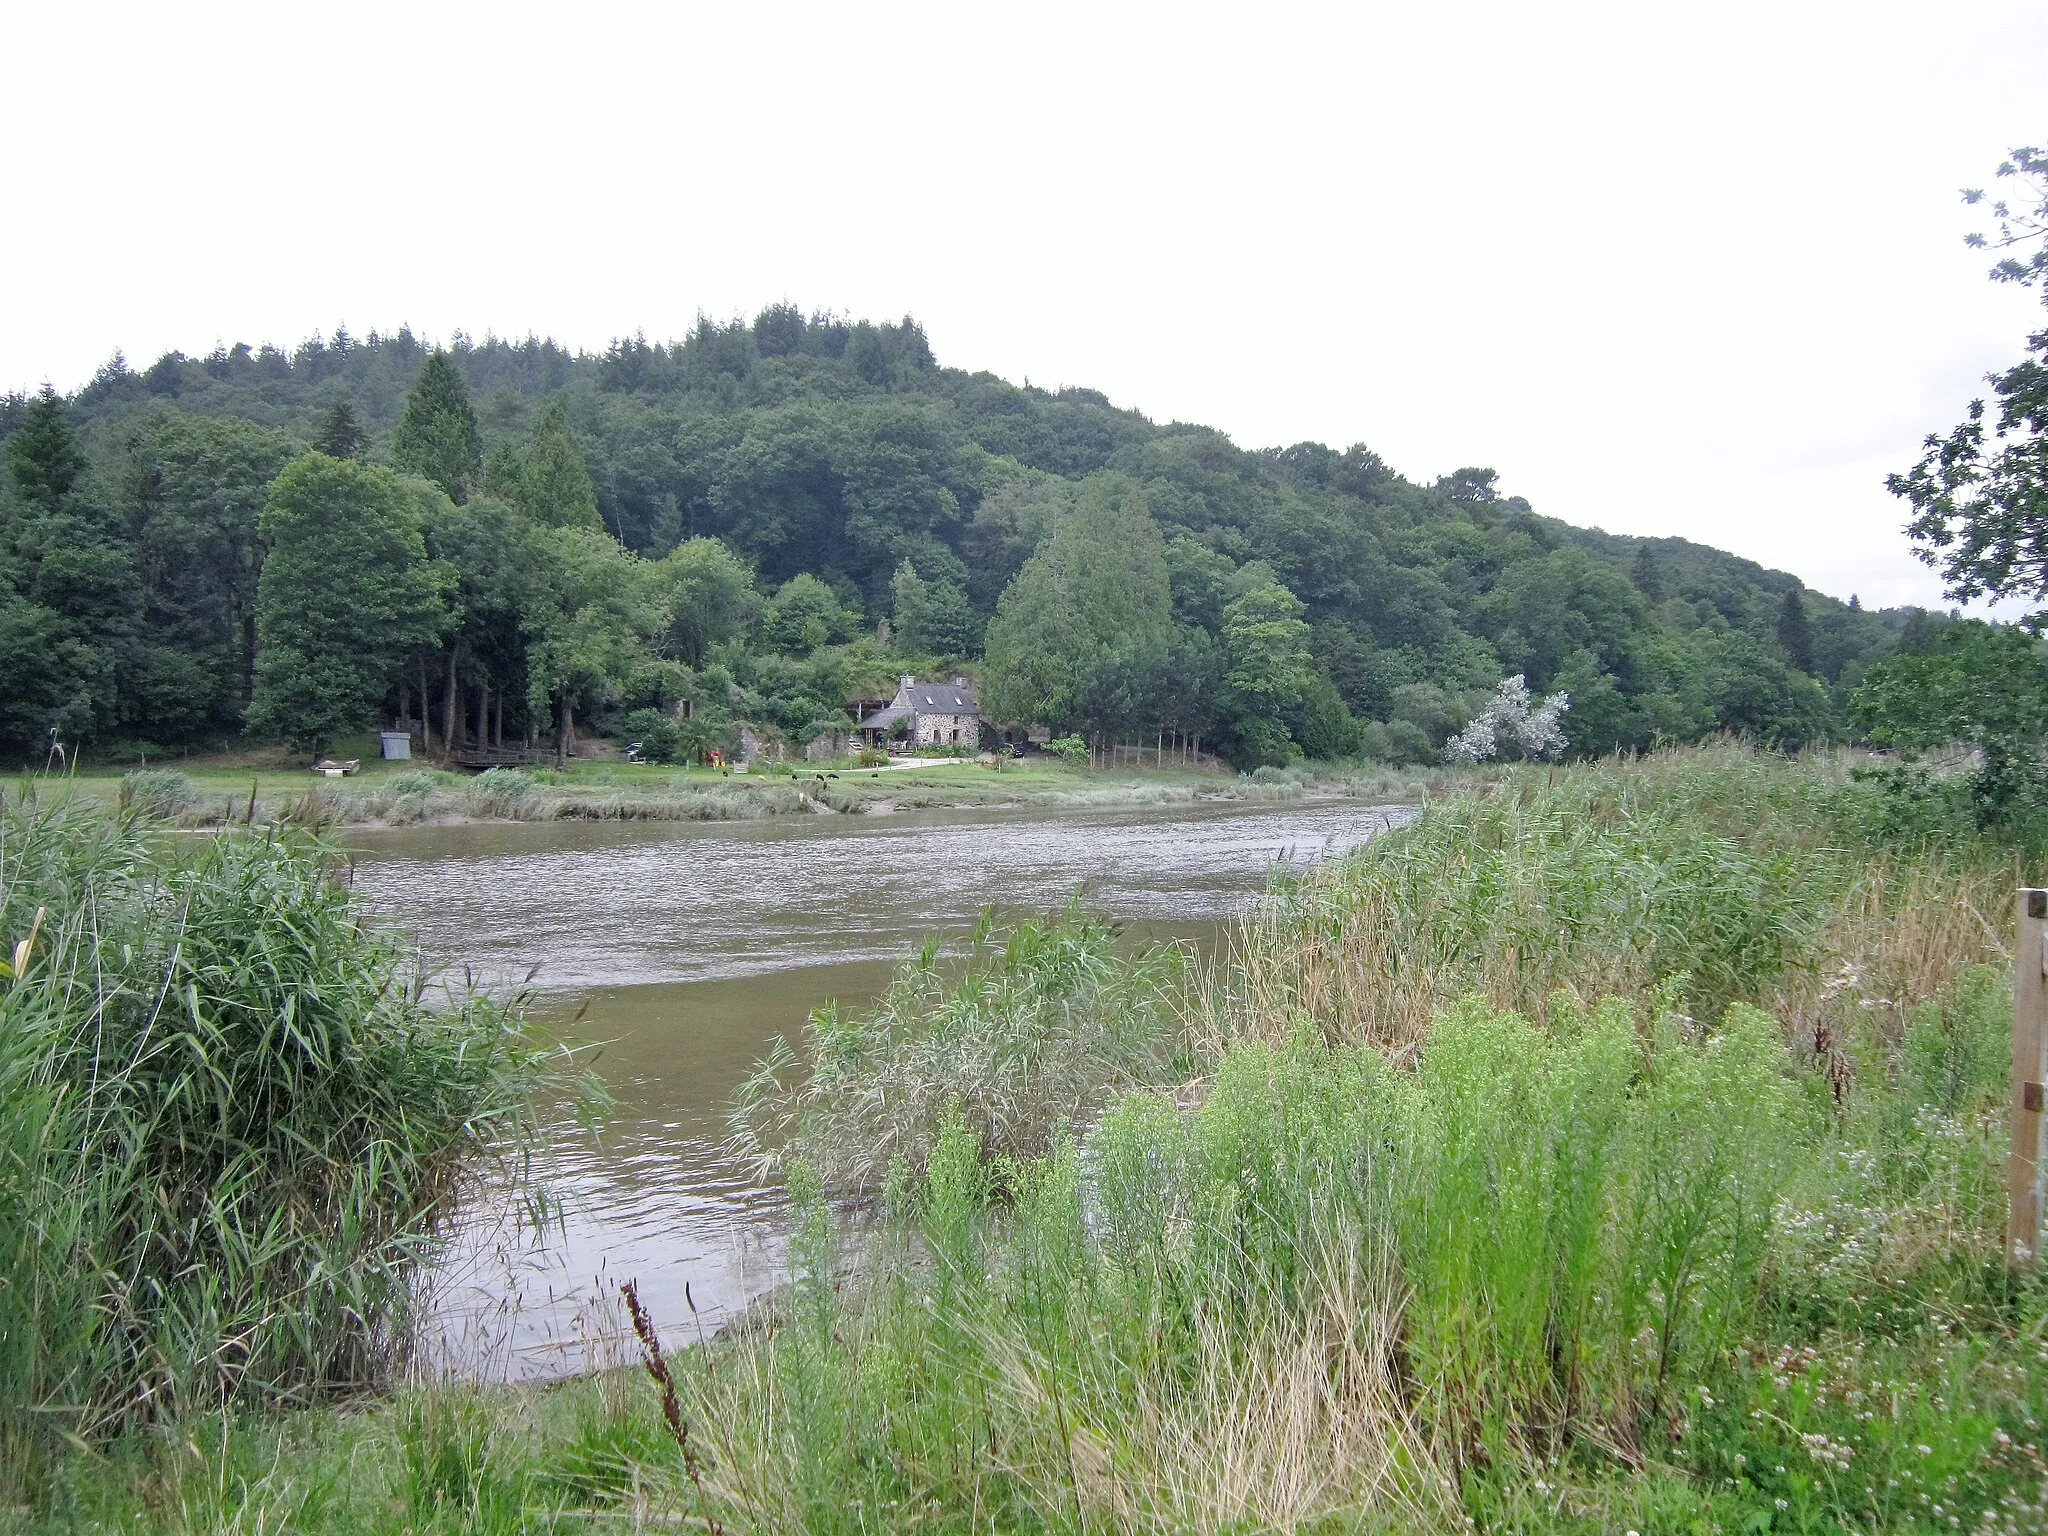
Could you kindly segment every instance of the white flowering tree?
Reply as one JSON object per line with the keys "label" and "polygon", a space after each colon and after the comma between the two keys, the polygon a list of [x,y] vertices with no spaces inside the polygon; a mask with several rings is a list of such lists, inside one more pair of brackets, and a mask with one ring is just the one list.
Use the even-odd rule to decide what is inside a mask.
{"label": "white flowering tree", "polygon": [[1514,752],[1529,760],[1559,757],[1568,743],[1561,719],[1570,706],[1568,693],[1558,692],[1534,701],[1522,674],[1503,679],[1493,698],[1465,729],[1446,742],[1443,755],[1449,764],[1477,764]]}

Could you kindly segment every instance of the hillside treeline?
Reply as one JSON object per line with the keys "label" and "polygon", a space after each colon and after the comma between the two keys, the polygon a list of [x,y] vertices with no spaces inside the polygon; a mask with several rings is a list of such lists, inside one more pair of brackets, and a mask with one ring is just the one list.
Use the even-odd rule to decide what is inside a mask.
{"label": "hillside treeline", "polygon": [[316,748],[383,718],[421,718],[444,739],[537,739],[693,703],[677,751],[701,750],[745,721],[794,741],[845,725],[848,700],[887,695],[899,670],[976,670],[990,716],[1110,739],[1197,738],[1246,766],[1301,755],[1429,759],[1506,674],[1571,695],[1571,749],[1592,755],[1727,730],[1790,747],[1838,731],[1845,696],[1867,669],[1940,621],[1913,611],[1870,612],[1803,589],[1796,578],[1683,540],[1615,537],[1540,516],[1478,467],[1421,486],[1361,446],[1242,450],[1212,428],[1152,422],[1088,389],[1048,390],[940,366],[916,322],[856,324],[779,305],[664,345],[633,338],[590,356],[532,339],[426,347],[408,331],[163,357],[138,372],[117,355],[75,396],[12,396],[0,404],[7,468],[0,499],[0,753],[42,761],[53,739],[100,758],[214,745],[253,734]]}

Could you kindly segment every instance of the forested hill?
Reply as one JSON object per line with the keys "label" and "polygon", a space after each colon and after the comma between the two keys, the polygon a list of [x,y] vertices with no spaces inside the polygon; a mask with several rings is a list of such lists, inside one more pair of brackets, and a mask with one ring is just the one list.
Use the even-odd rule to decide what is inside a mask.
{"label": "forested hill", "polygon": [[[0,646],[0,748],[17,757],[56,730],[98,752],[223,740],[246,727],[311,740],[287,705],[259,700],[259,580],[283,514],[257,527],[276,476],[315,443],[340,460],[397,468],[393,483],[438,482],[453,521],[420,502],[407,512],[442,583],[433,612],[385,619],[395,640],[365,656],[353,697],[379,696],[365,717],[406,707],[417,677],[510,701],[514,729],[544,732],[566,715],[662,708],[682,696],[793,737],[816,733],[895,665],[989,665],[995,700],[1090,736],[1180,731],[1217,741],[1241,763],[1358,749],[1414,759],[1432,753],[1506,673],[1570,694],[1573,750],[1594,753],[1727,729],[1791,745],[1835,731],[1844,690],[1927,616],[1863,610],[1802,589],[1796,578],[1682,539],[1632,540],[1541,516],[1478,468],[1420,486],[1361,446],[1242,450],[1212,428],[1154,423],[1086,388],[1048,391],[939,365],[919,325],[848,323],[777,305],[749,322],[702,322],[680,343],[619,342],[594,357],[541,341],[454,340],[451,376],[421,399],[430,351],[408,332],[162,357],[138,373],[117,357],[56,412],[23,395],[0,404],[8,461]],[[641,556],[598,582],[651,581],[608,660],[558,661],[577,599],[547,586],[558,565]],[[1088,610],[1046,541],[1057,525],[1137,517],[1087,559],[1132,565]],[[737,556],[750,587],[710,617],[688,612],[713,539]],[[1044,648],[1025,612],[1052,615],[1066,680],[1024,680],[1003,645]],[[49,491],[57,416],[84,452],[60,495]],[[274,650],[289,650],[290,615],[277,609]],[[325,657],[347,641],[300,637]],[[431,446],[435,410],[455,437]]]}

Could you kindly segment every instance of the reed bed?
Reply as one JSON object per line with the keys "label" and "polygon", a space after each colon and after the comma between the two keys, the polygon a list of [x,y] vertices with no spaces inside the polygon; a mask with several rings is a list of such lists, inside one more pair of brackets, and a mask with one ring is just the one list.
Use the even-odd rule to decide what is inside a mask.
{"label": "reed bed", "polygon": [[2003,960],[2018,863],[2013,855],[1960,832],[1956,849],[1873,847],[1841,802],[1857,793],[1842,764],[1820,756],[1786,765],[1727,746],[1674,752],[1628,767],[1596,764],[1507,774],[1433,803],[1419,825],[1275,889],[1245,926],[1227,986],[1215,997],[1212,1037],[1282,1038],[1304,1018],[1330,1038],[1407,1049],[1449,1001],[1476,993],[1497,1007],[1540,1016],[1559,990],[1582,1003],[1606,995],[1645,999],[1676,977],[1686,1009],[1709,1022],[1736,1001],[1766,1008],[1810,1041],[1842,1038],[1841,1011],[1876,998],[1891,1018],[1953,983],[1972,966]]}
{"label": "reed bed", "polygon": [[0,996],[0,1481],[14,1481],[58,1443],[218,1408],[301,1401],[382,1382],[407,1345],[408,1276],[479,1163],[517,1149],[531,1091],[558,1059],[527,1033],[516,1008],[459,993],[430,1008],[403,948],[360,918],[321,844],[291,825],[212,841],[174,856],[129,821],[12,806],[0,810],[0,933],[11,940]]}

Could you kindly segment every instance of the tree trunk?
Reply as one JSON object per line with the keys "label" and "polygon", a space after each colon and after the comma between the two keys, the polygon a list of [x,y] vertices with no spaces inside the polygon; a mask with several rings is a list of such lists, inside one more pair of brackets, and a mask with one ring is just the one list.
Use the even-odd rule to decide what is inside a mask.
{"label": "tree trunk", "polygon": [[423,653],[418,657],[420,713],[420,722],[422,741],[422,757],[431,758],[433,751],[433,741],[430,720],[430,697],[425,657]]}
{"label": "tree trunk", "polygon": [[568,751],[573,730],[572,705],[565,690],[561,697],[557,741],[556,766],[558,771],[566,771]]}
{"label": "tree trunk", "polygon": [[490,744],[489,727],[490,686],[487,672],[480,680],[478,688],[475,740],[479,748],[488,749]]}
{"label": "tree trunk", "polygon": [[245,706],[252,700],[257,646],[257,634],[256,619],[253,608],[245,612],[242,621],[243,672],[242,685],[242,701]]}
{"label": "tree trunk", "polygon": [[449,648],[443,705],[443,733],[446,750],[452,755],[457,745],[458,715],[458,676],[457,672],[460,644],[459,639]]}
{"label": "tree trunk", "polygon": [[398,686],[398,719],[402,722],[409,722],[411,718],[411,688],[410,679],[402,674]]}
{"label": "tree trunk", "polygon": [[493,748],[503,750],[503,723],[505,692],[501,687],[495,699],[492,735]]}

